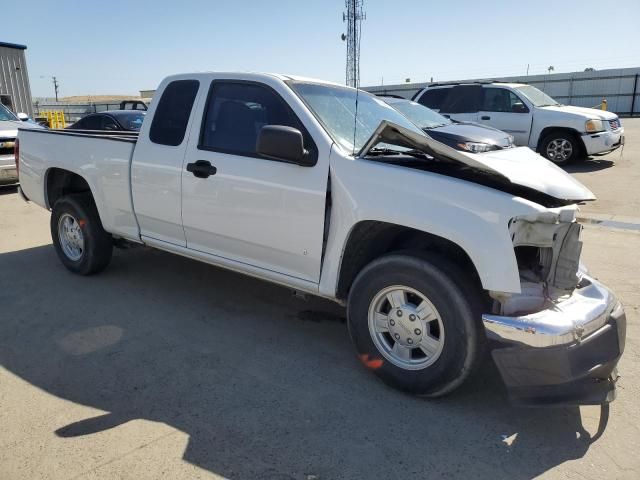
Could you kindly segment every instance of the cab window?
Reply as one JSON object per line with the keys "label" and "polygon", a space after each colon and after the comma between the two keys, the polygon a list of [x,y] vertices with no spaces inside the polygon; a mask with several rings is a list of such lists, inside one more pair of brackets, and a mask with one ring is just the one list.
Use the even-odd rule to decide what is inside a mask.
{"label": "cab window", "polygon": [[289,126],[300,130],[303,134],[305,147],[313,155],[317,155],[316,147],[299,120],[284,100],[272,89],[264,85],[246,82],[214,81],[211,86],[208,101],[204,115],[198,149],[202,149],[247,156],[259,157],[256,150],[256,145],[261,128],[266,125],[276,125]]}
{"label": "cab window", "polygon": [[502,88],[484,88],[483,111],[494,112],[523,113],[528,112],[528,109],[519,97],[509,90]]}

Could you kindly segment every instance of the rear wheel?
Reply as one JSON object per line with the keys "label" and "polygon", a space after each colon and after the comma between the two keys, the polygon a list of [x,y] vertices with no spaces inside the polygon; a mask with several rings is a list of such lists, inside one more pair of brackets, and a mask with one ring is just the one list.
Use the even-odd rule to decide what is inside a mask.
{"label": "rear wheel", "polygon": [[111,235],[103,229],[97,210],[91,196],[84,194],[74,194],[59,199],[53,207],[50,226],[53,243],[57,254],[61,261],[70,271],[83,275],[96,273],[104,269],[110,262],[113,248]]}
{"label": "rear wheel", "polygon": [[579,159],[582,155],[582,149],[580,143],[575,136],[567,132],[557,131],[559,132],[553,132],[545,137],[541,144],[540,153],[546,158],[558,165],[565,165]]}
{"label": "rear wheel", "polygon": [[389,385],[410,393],[429,396],[441,396],[460,386],[478,364],[484,348],[484,334],[480,322],[482,302],[478,291],[455,265],[438,257],[428,255],[419,257],[394,253],[374,261],[359,274],[351,289],[348,302],[348,323],[350,334],[364,364]]}

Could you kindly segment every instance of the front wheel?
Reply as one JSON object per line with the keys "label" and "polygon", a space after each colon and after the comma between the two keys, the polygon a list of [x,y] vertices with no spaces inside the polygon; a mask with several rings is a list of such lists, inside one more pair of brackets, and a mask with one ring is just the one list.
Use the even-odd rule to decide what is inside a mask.
{"label": "front wheel", "polygon": [[556,132],[548,135],[542,140],[540,152],[544,157],[558,165],[566,165],[578,159],[582,154],[582,149],[580,144],[576,137],[567,132]]}
{"label": "front wheel", "polygon": [[484,333],[480,322],[482,304],[478,291],[455,265],[436,256],[392,254],[373,261],[357,277],[351,289],[348,302],[348,324],[350,334],[363,363],[386,383],[401,390],[415,394],[436,397],[450,392],[461,385],[478,364],[484,348]]}
{"label": "front wheel", "polygon": [[62,263],[71,271],[83,275],[89,275],[103,270],[110,262],[112,254],[113,243],[111,235],[103,229],[96,207],[91,197],[86,194],[75,194],[66,196],[58,200],[53,207],[50,226],[53,243],[57,254]]}

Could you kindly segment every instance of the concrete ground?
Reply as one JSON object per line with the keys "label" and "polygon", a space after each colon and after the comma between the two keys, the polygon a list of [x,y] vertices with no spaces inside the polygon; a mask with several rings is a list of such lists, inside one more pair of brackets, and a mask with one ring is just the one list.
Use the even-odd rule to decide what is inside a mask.
{"label": "concrete ground", "polygon": [[[593,274],[616,290],[628,310],[628,340],[620,368],[619,394],[606,421],[598,407],[543,409],[514,408],[506,401],[499,377],[489,361],[480,376],[446,399],[431,401],[406,396],[382,385],[358,363],[350,343],[341,310],[327,302],[297,300],[285,289],[151,249],[117,250],[110,268],[101,275],[85,278],[66,272],[55,256],[48,231],[49,212],[21,201],[13,188],[0,190],[0,479],[198,478],[315,479],[415,478],[558,479],[635,479],[640,477],[640,281],[640,231],[586,225],[584,257]],[[629,140],[621,159],[620,152],[570,168],[600,199],[582,210],[589,217],[624,215],[628,222],[639,216],[640,119],[624,121]]]}

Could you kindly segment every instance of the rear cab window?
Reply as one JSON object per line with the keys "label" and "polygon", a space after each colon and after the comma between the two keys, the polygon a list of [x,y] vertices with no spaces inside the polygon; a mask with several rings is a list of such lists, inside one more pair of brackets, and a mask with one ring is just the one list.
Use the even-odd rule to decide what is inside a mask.
{"label": "rear cab window", "polygon": [[168,84],[164,91],[156,109],[150,130],[149,138],[153,143],[170,146],[178,146],[183,142],[185,135],[192,108],[198,92],[199,84],[199,80],[175,80]]}

